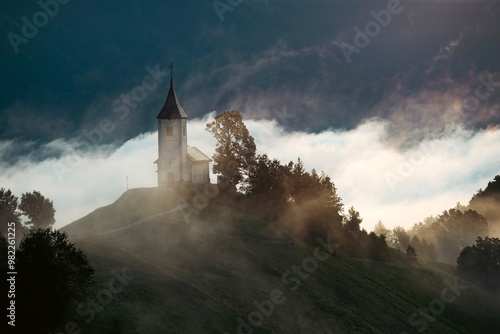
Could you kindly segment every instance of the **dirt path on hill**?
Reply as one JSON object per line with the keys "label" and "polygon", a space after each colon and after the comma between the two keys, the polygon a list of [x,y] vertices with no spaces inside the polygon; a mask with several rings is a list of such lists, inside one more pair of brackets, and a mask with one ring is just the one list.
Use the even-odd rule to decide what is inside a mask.
{"label": "dirt path on hill", "polygon": [[125,230],[135,226],[140,225],[155,218],[162,216],[166,214],[183,210],[189,206],[183,199],[176,198],[178,202],[178,204],[175,208],[160,212],[146,217],[136,221],[124,226],[119,227],[115,229],[107,231],[97,233],[89,234],[82,236],[74,237],[70,237],[70,240],[76,240],[85,238],[90,237],[99,236]]}

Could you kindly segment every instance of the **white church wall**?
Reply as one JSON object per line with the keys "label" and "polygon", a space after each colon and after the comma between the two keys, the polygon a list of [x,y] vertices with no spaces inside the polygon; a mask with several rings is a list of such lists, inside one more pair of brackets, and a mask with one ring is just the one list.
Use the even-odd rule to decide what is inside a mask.
{"label": "white church wall", "polygon": [[201,162],[193,164],[192,169],[192,181],[193,183],[202,184],[210,182],[209,177],[209,163],[207,162]]}
{"label": "white church wall", "polygon": [[160,119],[158,122],[158,143],[159,147],[158,172],[158,184],[166,187],[169,173],[173,173],[174,177],[174,182],[189,181],[189,175],[186,171],[187,141],[187,128],[185,119],[171,119],[173,120]]}

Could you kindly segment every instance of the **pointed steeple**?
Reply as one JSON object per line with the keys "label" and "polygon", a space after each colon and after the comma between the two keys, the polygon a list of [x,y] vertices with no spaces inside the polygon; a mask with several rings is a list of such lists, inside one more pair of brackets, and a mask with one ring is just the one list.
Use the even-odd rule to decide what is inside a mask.
{"label": "pointed steeple", "polygon": [[171,64],[171,82],[170,89],[168,93],[167,98],[163,107],[157,117],[157,119],[183,119],[188,118],[187,114],[184,111],[180,105],[175,92],[173,84],[173,64]]}

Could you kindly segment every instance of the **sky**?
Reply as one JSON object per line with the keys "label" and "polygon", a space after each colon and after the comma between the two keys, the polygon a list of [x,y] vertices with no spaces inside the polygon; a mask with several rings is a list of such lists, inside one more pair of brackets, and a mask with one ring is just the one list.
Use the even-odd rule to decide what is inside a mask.
{"label": "sky", "polygon": [[4,1],[0,6],[0,166],[0,187],[11,189],[17,196],[36,189],[55,202],[56,227],[61,227],[118,198],[126,189],[127,176],[129,187],[156,187],[155,161],[157,157],[156,118],[169,90],[169,63],[174,62],[174,80],[179,101],[189,116],[188,141],[211,157],[216,143],[204,127],[216,114],[232,108],[241,112],[259,151],[284,163],[301,157],[307,170],[324,171],[332,178],[346,207],[354,206],[364,219],[362,226],[369,231],[380,219],[387,227],[410,226],[428,216],[438,214],[460,202],[464,204],[500,172],[500,60],[500,3],[496,1],[328,1],[324,0],[266,1],[137,1],[103,2],[96,1],[59,3],[47,0],[47,7],[31,1]]}

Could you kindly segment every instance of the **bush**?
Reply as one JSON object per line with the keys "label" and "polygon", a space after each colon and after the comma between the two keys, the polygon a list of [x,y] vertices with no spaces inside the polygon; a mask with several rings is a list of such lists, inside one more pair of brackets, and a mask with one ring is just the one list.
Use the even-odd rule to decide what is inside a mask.
{"label": "bush", "polygon": [[69,242],[67,234],[49,228],[45,229],[34,229],[22,240],[16,255],[17,270],[19,274],[16,282],[17,288],[16,294],[17,316],[16,326],[24,332],[36,333],[41,332],[47,332],[53,329],[59,322],[63,321],[67,310],[72,301],[82,298],[87,287],[93,283],[94,270],[90,265],[86,255]]}

